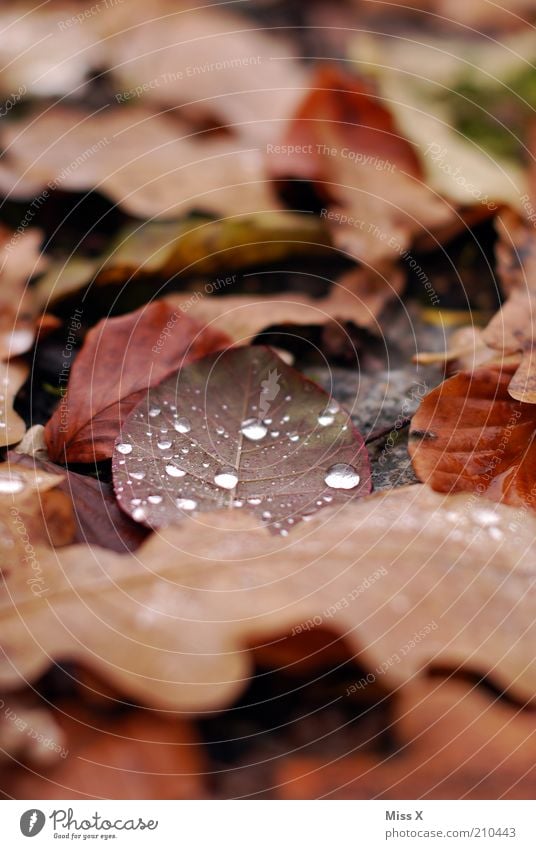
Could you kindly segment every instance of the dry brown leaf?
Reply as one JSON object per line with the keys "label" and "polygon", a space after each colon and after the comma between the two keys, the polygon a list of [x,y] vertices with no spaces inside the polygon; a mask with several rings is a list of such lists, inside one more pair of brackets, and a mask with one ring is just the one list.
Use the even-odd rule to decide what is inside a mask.
{"label": "dry brown leaf", "polygon": [[483,494],[493,500],[534,508],[534,490],[536,485],[534,455],[534,430],[536,423],[536,406],[518,402],[511,398],[509,388],[514,366],[505,369],[481,368],[474,372],[462,372],[444,382],[425,397],[412,420],[409,447],[414,469],[420,480],[427,481],[434,489],[444,492],[468,491]]}
{"label": "dry brown leaf", "polygon": [[28,366],[20,360],[12,360],[8,363],[0,362],[0,447],[5,447],[19,442],[23,437],[26,431],[26,426],[24,421],[13,409],[15,398],[19,390],[26,381],[29,371]]}
{"label": "dry brown leaf", "polygon": [[200,742],[192,724],[180,719],[171,720],[144,710],[138,710],[114,717],[104,717],[90,712],[79,704],[62,704],[55,717],[61,728],[62,740],[61,758],[49,767],[43,766],[38,771],[14,764],[0,773],[1,785],[4,792],[14,799],[141,799],[201,799],[208,795],[204,774],[208,769]]}
{"label": "dry brown leaf", "polygon": [[264,172],[261,153],[243,142],[194,134],[174,118],[153,114],[136,105],[130,108],[110,107],[92,114],[75,108],[58,105],[40,112],[32,112],[21,119],[10,122],[0,135],[4,151],[0,165],[0,191],[13,199],[23,199],[35,195],[46,199],[55,188],[71,191],[99,190],[130,214],[144,218],[174,218],[195,209],[219,215],[265,211],[279,208]]}
{"label": "dry brown leaf", "polygon": [[536,780],[533,752],[536,735],[536,717],[533,710],[521,710],[503,701],[493,699],[488,692],[460,681],[414,682],[399,694],[399,718],[392,731],[398,733],[399,749],[384,758],[368,754],[347,756],[329,761],[308,757],[293,757],[283,760],[275,777],[279,798],[288,799],[407,799],[533,799]]}
{"label": "dry brown leaf", "polygon": [[333,67],[325,66],[316,73],[309,93],[295,115],[281,148],[268,156],[268,166],[272,174],[279,178],[287,177],[311,180],[327,204],[323,213],[336,245],[363,263],[377,267],[399,261],[405,254],[417,233],[437,231],[450,225],[455,218],[452,208],[424,184],[422,169],[412,146],[400,133],[390,113],[373,94],[367,85]]}
{"label": "dry brown leaf", "polygon": [[32,229],[24,230],[20,233],[12,232],[0,224],[0,359],[5,360],[23,353],[31,348],[35,335],[36,308],[32,291],[28,289],[28,283],[31,277],[46,269],[47,261],[39,251],[43,236],[40,230]]}
{"label": "dry brown leaf", "polygon": [[112,682],[130,696],[153,705],[193,711],[223,707],[243,689],[252,667],[247,647],[316,619],[344,638],[360,663],[392,689],[431,667],[462,667],[488,676],[512,696],[527,701],[536,700],[535,624],[531,600],[534,577],[536,518],[528,512],[521,518],[514,508],[464,496],[442,496],[418,484],[328,512],[297,528],[287,539],[272,536],[240,513],[206,515],[153,535],[134,555],[122,556],[97,548],[76,546],[39,555],[47,592],[38,599],[29,592],[25,567],[8,576],[0,610],[3,653],[0,659],[0,684],[5,690],[42,674],[53,658],[76,660]]}
{"label": "dry brown leaf", "polygon": [[0,569],[23,568],[27,575],[29,591],[37,594],[43,587],[42,573],[36,548],[42,545],[64,545],[73,541],[75,528],[71,502],[68,497],[57,489],[64,477],[35,469],[28,469],[5,462],[0,464]]}
{"label": "dry brown leaf", "polygon": [[142,398],[145,390],[158,383],[185,364],[214,351],[226,347],[229,340],[224,333],[203,327],[188,316],[180,314],[165,300],[153,302],[123,316],[103,320],[88,332],[82,348],[71,370],[66,394],[45,426],[45,437],[50,458],[55,461],[84,463],[109,458],[123,421]]}

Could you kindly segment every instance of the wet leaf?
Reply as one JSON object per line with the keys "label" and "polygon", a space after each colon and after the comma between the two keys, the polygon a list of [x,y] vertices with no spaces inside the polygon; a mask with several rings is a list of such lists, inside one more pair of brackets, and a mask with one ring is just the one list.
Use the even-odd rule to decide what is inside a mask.
{"label": "wet leaf", "polygon": [[[48,592],[37,599],[29,591],[26,568],[14,569],[1,596],[0,619],[3,653],[0,657],[0,685],[12,688],[23,678],[34,680],[56,659],[77,660],[134,698],[151,705],[194,711],[219,708],[230,703],[244,687],[252,665],[246,648],[317,621],[345,640],[357,661],[390,690],[434,668],[476,671],[521,701],[536,701],[535,625],[532,600],[536,541],[536,516],[470,496],[444,496],[417,485],[322,512],[285,539],[269,535],[255,520],[237,511],[203,515],[152,535],[134,555],[119,555],[96,547],[76,546],[38,554]],[[516,640],[504,642],[504,633],[516,633]]]}
{"label": "wet leaf", "polygon": [[224,347],[229,339],[221,332],[206,329],[165,301],[157,301],[127,315],[102,321],[87,334],[84,344],[71,370],[67,392],[44,430],[50,459],[61,462],[90,462],[111,457],[115,439],[125,418],[141,399],[146,389],[158,382],[181,366],[211,351]]}
{"label": "wet leaf", "polygon": [[319,387],[286,364],[268,348],[257,347],[232,349],[192,363],[153,388],[125,421],[116,444],[113,459],[114,488],[121,507],[136,520],[155,528],[165,526],[197,511],[233,508],[252,513],[276,531],[285,535],[303,518],[332,503],[339,503],[370,493],[370,468],[366,449],[347,412]]}
{"label": "wet leaf", "polygon": [[420,480],[429,482],[434,489],[444,492],[469,491],[485,495],[492,500],[533,507],[535,480],[534,476],[535,460],[533,438],[536,421],[536,409],[533,405],[517,402],[509,395],[509,386],[515,366],[503,369],[482,368],[472,373],[462,372],[446,381],[427,395],[412,420],[410,436],[410,452],[414,468]]}

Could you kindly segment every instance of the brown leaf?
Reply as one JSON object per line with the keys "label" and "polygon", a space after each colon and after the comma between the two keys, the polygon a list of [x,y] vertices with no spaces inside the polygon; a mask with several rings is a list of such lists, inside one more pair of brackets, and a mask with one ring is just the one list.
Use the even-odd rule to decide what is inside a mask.
{"label": "brown leaf", "polygon": [[312,181],[327,205],[321,214],[330,228],[335,244],[363,263],[377,268],[401,260],[416,235],[423,231],[435,231],[453,222],[453,210],[424,184],[422,170],[413,148],[399,132],[389,112],[364,83],[332,66],[326,66],[317,71],[310,91],[295,116],[280,151],[268,157],[269,170],[277,178],[291,177]]}
{"label": "brown leaf", "polygon": [[79,661],[135,699],[161,707],[195,711],[219,708],[230,703],[244,687],[252,665],[246,646],[255,645],[317,619],[346,641],[359,663],[391,690],[434,667],[474,670],[522,701],[536,701],[536,665],[533,648],[536,628],[530,594],[534,579],[536,519],[530,512],[520,522],[518,510],[465,496],[443,496],[417,484],[328,511],[299,526],[287,539],[270,535],[253,520],[238,512],[207,514],[152,535],[134,555],[119,555],[95,547],[75,546],[39,555],[48,592],[38,599],[29,592],[25,568],[12,571],[1,598],[0,619],[3,652],[0,656],[0,687],[13,688],[22,678],[34,680],[57,658]]}
{"label": "brown leaf", "polygon": [[34,457],[12,450],[7,456],[10,463],[61,476],[57,489],[69,497],[74,515],[75,527],[71,542],[93,544],[121,553],[136,550],[149,533],[142,525],[131,520],[119,507],[115,498],[111,484],[66,469],[53,463],[39,453]]}
{"label": "brown leaf", "polygon": [[57,489],[63,479],[61,475],[53,474],[36,469],[26,469],[6,462],[0,464],[0,552],[2,556],[2,566],[22,568],[28,573],[28,585],[35,594],[43,588],[42,573],[35,547],[42,545],[64,545],[74,540],[74,521],[70,499]]}
{"label": "brown leaf", "polygon": [[151,389],[125,421],[112,457],[115,494],[123,510],[136,520],[158,529],[196,511],[237,510],[251,512],[274,531],[286,535],[305,516],[309,517],[321,508],[371,493],[371,478],[367,450],[350,417],[324,390],[284,363],[271,349],[258,346],[223,351],[192,363]]}
{"label": "brown leaf", "polygon": [[37,770],[13,764],[1,774],[3,792],[16,799],[62,799],[67,796],[71,799],[204,799],[208,793],[203,774],[206,770],[205,758],[193,726],[187,722],[179,719],[172,721],[144,710],[136,710],[118,717],[104,717],[90,713],[78,704],[64,704],[55,716],[62,729],[61,755],[54,765]]}
{"label": "brown leaf", "polygon": [[68,191],[99,190],[131,216],[173,218],[195,209],[218,215],[255,212],[278,208],[272,189],[264,175],[261,154],[246,143],[235,140],[192,137],[191,130],[168,116],[155,115],[137,106],[128,108],[117,106],[92,114],[68,106],[57,105],[10,122],[0,135],[4,151],[0,165],[0,191],[14,199],[23,199],[36,195],[45,201],[56,188]]}
{"label": "brown leaf", "polygon": [[25,229],[22,233],[12,232],[0,224],[0,360],[5,360],[23,353],[30,349],[34,341],[36,310],[32,292],[28,288],[28,283],[31,277],[45,270],[47,262],[40,252],[40,246],[43,238],[41,231],[33,229]]}
{"label": "brown leaf", "polygon": [[7,363],[0,362],[0,385],[2,389],[0,393],[0,447],[5,447],[19,442],[24,436],[26,429],[25,421],[13,409],[14,400],[19,390],[26,380],[29,370],[27,365],[20,360],[12,360]]}
{"label": "brown leaf", "polygon": [[90,462],[110,457],[115,439],[126,417],[143,396],[144,390],[157,383],[184,364],[226,345],[229,339],[221,332],[205,329],[191,318],[178,312],[165,301],[156,301],[127,315],[102,321],[88,333],[84,345],[71,370],[67,392],[44,430],[50,459],[61,462]]}
{"label": "brown leaf", "polygon": [[283,760],[277,771],[274,782],[278,787],[278,797],[285,799],[407,799],[528,799],[533,797],[536,769],[532,755],[536,730],[536,718],[533,711],[521,710],[501,700],[493,700],[488,692],[460,681],[439,681],[435,679],[430,682],[415,682],[400,693],[399,718],[394,729],[399,739],[399,749],[388,756],[352,755],[327,761],[312,757],[296,756]]}
{"label": "brown leaf", "polygon": [[434,489],[444,492],[468,491],[483,494],[495,501],[534,507],[535,463],[533,436],[536,423],[536,407],[514,401],[510,396],[508,388],[514,366],[503,370],[483,367],[472,373],[462,372],[446,381],[426,396],[412,420],[409,449],[415,471],[420,480],[427,481]]}

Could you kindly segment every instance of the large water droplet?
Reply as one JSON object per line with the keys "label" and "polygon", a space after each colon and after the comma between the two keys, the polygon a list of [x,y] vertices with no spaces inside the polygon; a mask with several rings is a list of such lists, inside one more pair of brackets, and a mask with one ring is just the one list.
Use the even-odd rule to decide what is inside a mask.
{"label": "large water droplet", "polygon": [[186,472],[173,464],[168,464],[165,468],[166,472],[169,476],[177,478],[185,476]]}
{"label": "large water droplet", "polygon": [[238,482],[238,478],[234,470],[228,469],[230,470],[222,470],[214,476],[214,481],[216,485],[222,488],[230,490],[235,488]]}
{"label": "large water droplet", "polygon": [[318,417],[318,423],[322,426],[328,426],[334,423],[334,415],[328,408],[322,413]]}
{"label": "large water droplet", "polygon": [[116,447],[118,452],[124,455],[130,454],[132,451],[132,445],[129,443],[119,443]]}
{"label": "large water droplet", "polygon": [[5,494],[14,494],[20,492],[24,489],[24,481],[19,477],[2,475],[0,478],[0,493]]}
{"label": "large water droplet", "polygon": [[349,464],[343,463],[338,463],[329,468],[324,479],[326,484],[332,488],[337,489],[343,489],[347,490],[355,488],[360,483],[360,477],[355,468]]}
{"label": "large water droplet", "polygon": [[267,433],[267,427],[263,422],[253,418],[251,418],[242,422],[241,427],[241,432],[248,440],[257,441],[264,438]]}
{"label": "large water droplet", "polygon": [[179,417],[174,423],[174,429],[178,432],[184,434],[190,432],[191,428],[190,421],[185,417]]}
{"label": "large water droplet", "polygon": [[187,498],[177,498],[175,502],[177,507],[180,509],[190,511],[195,510],[197,506],[197,502],[195,500]]}

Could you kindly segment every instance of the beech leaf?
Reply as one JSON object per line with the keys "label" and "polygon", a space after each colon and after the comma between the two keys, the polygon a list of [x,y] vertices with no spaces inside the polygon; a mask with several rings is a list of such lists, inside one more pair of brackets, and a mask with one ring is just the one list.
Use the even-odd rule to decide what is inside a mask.
{"label": "beech leaf", "polygon": [[256,347],[227,350],[190,364],[152,389],[125,422],[114,451],[113,462],[114,487],[119,503],[134,519],[155,528],[164,526],[194,511],[210,511],[223,508],[244,509],[262,519],[272,530],[286,535],[299,520],[328,505],[370,493],[370,467],[364,442],[345,411],[319,387],[283,362],[270,348]]}
{"label": "beech leaf", "polygon": [[[121,555],[95,547],[71,546],[51,553],[41,549],[38,556],[47,592],[36,598],[27,586],[29,568],[24,565],[7,576],[0,594],[0,686],[11,689],[42,674],[53,661],[76,660],[139,701],[162,707],[201,711],[227,706],[244,688],[253,666],[246,648],[291,631],[292,627],[322,624],[343,638],[361,666],[381,674],[386,690],[395,688],[434,667],[463,669],[487,676],[511,696],[525,701],[536,701],[535,623],[532,599],[536,558],[536,517],[527,512],[520,522],[518,509],[465,495],[444,496],[418,484],[331,509],[302,524],[286,539],[268,534],[254,519],[237,510],[204,515],[151,535],[135,554]],[[515,640],[504,640],[504,634],[515,633]]]}
{"label": "beech leaf", "polygon": [[515,365],[502,370],[482,367],[474,372],[462,372],[444,382],[426,396],[412,420],[409,449],[415,471],[420,480],[428,482],[434,489],[444,492],[468,491],[486,495],[489,499],[515,504],[525,504],[534,510],[534,496],[536,457],[533,436],[536,425],[536,406],[515,401],[509,394],[509,386]]}
{"label": "beech leaf", "polygon": [[67,392],[45,428],[45,437],[50,458],[55,461],[90,462],[111,457],[115,439],[125,418],[141,399],[146,388],[158,382],[185,363],[225,346],[229,340],[222,332],[204,328],[188,316],[180,313],[165,301],[156,301],[122,317],[105,319],[88,332],[83,346],[71,370]]}

